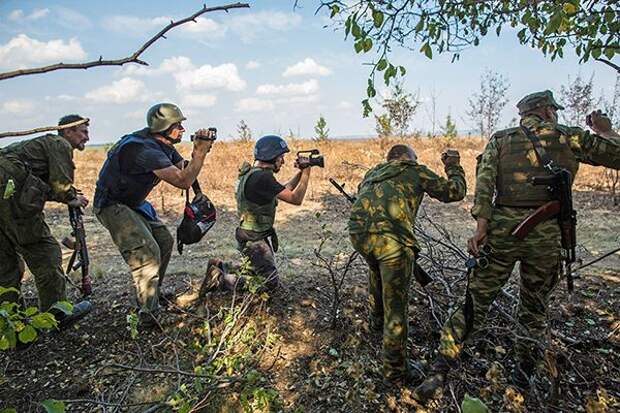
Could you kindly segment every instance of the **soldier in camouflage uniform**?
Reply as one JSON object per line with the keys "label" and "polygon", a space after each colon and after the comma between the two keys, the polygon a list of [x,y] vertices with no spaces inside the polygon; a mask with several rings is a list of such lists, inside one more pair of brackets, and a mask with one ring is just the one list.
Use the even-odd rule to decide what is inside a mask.
{"label": "soldier in camouflage uniform", "polygon": [[201,129],[196,132],[191,160],[187,164],[173,146],[181,142],[185,130],[181,123],[186,119],[178,107],[169,103],[160,103],[151,107],[147,113],[147,127],[122,137],[110,150],[98,178],[94,200],[95,213],[98,220],[109,231],[113,241],[130,269],[136,290],[140,321],[147,326],[156,326],[159,309],[160,290],[171,255],[174,240],[166,226],[159,218],[154,208],[146,199],[149,194],[162,180],[178,188],[187,190],[196,179],[211,148],[213,141],[200,139],[211,135],[209,131]]}
{"label": "soldier in camouflage uniform", "polygon": [[516,347],[517,365],[513,374],[513,381],[519,388],[525,388],[542,354],[534,341],[543,341],[546,328],[546,312],[550,295],[558,283],[561,259],[560,228],[555,218],[540,223],[521,241],[511,235],[512,230],[537,208],[553,198],[545,186],[535,186],[530,183],[531,178],[550,174],[541,166],[538,154],[523,128],[528,129],[538,138],[545,151],[555,164],[568,170],[575,176],[580,162],[620,169],[620,140],[618,134],[612,131],[610,120],[597,111],[590,115],[593,134],[578,127],[570,127],[558,124],[557,111],[563,109],[554,99],[550,90],[527,95],[517,105],[521,119],[521,126],[500,131],[493,135],[478,160],[476,193],[472,214],[477,221],[477,229],[468,243],[468,249],[475,256],[479,255],[481,244],[490,247],[488,268],[475,269],[470,277],[465,301],[448,319],[442,330],[438,357],[427,380],[416,389],[416,398],[425,401],[438,395],[448,370],[454,365],[462,350],[463,342],[483,324],[489,307],[509,278],[516,262],[520,261],[520,293],[519,322],[534,340],[519,340]]}
{"label": "soldier in camouflage uniform", "polygon": [[417,163],[415,153],[411,147],[404,145],[396,145],[388,151],[387,162],[380,164],[368,171],[359,187],[358,196],[352,208],[348,226],[352,245],[364,258],[369,265],[369,321],[370,329],[377,332],[383,332],[384,376],[391,380],[414,381],[417,374],[408,361],[407,352],[408,323],[407,316],[409,284],[416,257],[414,253],[416,242],[413,230],[418,209],[425,193],[443,202],[452,202],[462,200],[466,194],[465,174],[457,151],[449,150],[441,154],[448,180],[439,176],[425,166]]}
{"label": "soldier in camouflage uniform", "polygon": [[[88,139],[88,122],[77,126],[60,130],[58,135],[50,134],[12,144],[0,150],[0,286],[20,290],[25,268],[24,260],[34,277],[38,293],[40,310],[46,311],[55,303],[66,299],[65,276],[62,267],[62,257],[60,245],[52,236],[44,219],[43,208],[47,200],[64,203],[74,207],[85,207],[89,201],[79,193],[74,186],[74,174],[73,149],[83,150]],[[82,317],[90,311],[91,305],[87,300],[74,305],[73,315],[67,316],[53,310],[62,325]],[[68,115],[60,119],[59,125],[64,125],[85,119],[77,115]],[[18,293],[8,293],[1,296],[0,301],[18,302],[19,298]]]}

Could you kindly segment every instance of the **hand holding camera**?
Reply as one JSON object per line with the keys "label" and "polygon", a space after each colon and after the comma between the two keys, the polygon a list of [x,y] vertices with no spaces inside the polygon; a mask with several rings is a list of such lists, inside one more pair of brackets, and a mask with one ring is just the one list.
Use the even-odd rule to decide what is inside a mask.
{"label": "hand holding camera", "polygon": [[297,151],[297,157],[295,161],[295,167],[301,169],[305,169],[309,167],[315,166],[324,167],[324,157],[320,153],[318,149],[311,149],[313,150],[301,151]]}
{"label": "hand holding camera", "polygon": [[459,165],[460,163],[460,155],[458,151],[454,149],[449,148],[444,151],[441,155],[441,160],[445,166],[452,165]]}
{"label": "hand holding camera", "polygon": [[196,150],[203,151],[207,153],[209,152],[211,148],[213,143],[217,138],[217,128],[211,127],[207,129],[200,129],[190,136],[190,140],[194,143],[194,147]]}

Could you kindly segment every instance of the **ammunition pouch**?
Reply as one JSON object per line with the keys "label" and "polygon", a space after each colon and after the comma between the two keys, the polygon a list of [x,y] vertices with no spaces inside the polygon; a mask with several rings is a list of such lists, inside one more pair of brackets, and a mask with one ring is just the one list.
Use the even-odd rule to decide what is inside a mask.
{"label": "ammunition pouch", "polygon": [[48,199],[51,189],[45,182],[28,171],[19,194],[18,203],[21,213],[25,215],[32,215],[41,213],[43,211],[45,203]]}

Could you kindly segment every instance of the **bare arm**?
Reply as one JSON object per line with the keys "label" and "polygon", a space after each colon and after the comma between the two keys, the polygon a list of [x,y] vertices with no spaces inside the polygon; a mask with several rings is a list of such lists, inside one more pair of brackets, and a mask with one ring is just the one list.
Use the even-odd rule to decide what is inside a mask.
{"label": "bare arm", "polygon": [[302,171],[300,170],[284,185],[286,188],[292,191],[296,188],[300,181],[302,175]]}
{"label": "bare arm", "polygon": [[[285,185],[285,189],[278,194],[277,198],[285,202],[295,205],[301,205],[305,196],[307,189],[309,181],[311,167],[307,167],[296,174],[294,178]],[[294,188],[295,189],[290,190],[289,185],[299,175],[298,181]]]}
{"label": "bare arm", "polygon": [[171,166],[153,171],[155,175],[164,181],[178,188],[185,189],[189,189],[199,174],[204,162],[206,156],[211,147],[212,143],[211,141],[196,140],[194,144],[194,149],[192,153],[192,158],[186,168],[180,169],[179,166],[182,166],[182,161],[179,165]]}

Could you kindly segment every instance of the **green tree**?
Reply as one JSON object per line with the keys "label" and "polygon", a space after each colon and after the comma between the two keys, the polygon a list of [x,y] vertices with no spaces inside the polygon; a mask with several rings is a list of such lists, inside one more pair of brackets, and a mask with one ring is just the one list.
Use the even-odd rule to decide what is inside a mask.
{"label": "green tree", "polygon": [[247,124],[244,120],[240,120],[240,121],[237,127],[237,132],[239,141],[244,142],[251,142],[252,140],[252,134],[251,130]]}
{"label": "green tree", "polygon": [[380,115],[375,115],[375,119],[376,123],[375,127],[376,133],[377,131],[378,138],[383,139],[387,138],[393,135],[393,129],[391,120],[388,114],[387,113]]}
{"label": "green tree", "polygon": [[320,115],[319,119],[315,125],[314,130],[316,135],[314,139],[312,140],[319,142],[324,142],[329,140],[329,128],[327,128],[327,123],[323,115]]}
{"label": "green tree", "polygon": [[394,131],[401,137],[405,136],[409,128],[410,123],[416,112],[420,106],[421,102],[419,98],[419,94],[412,94],[406,91],[400,81],[393,84],[390,93],[390,97],[385,99],[382,104],[383,108],[386,110],[392,125]]}
{"label": "green tree", "polygon": [[450,113],[446,116],[445,124],[441,127],[441,131],[444,136],[450,138],[455,138],[457,135],[457,128],[456,124],[453,120]]}
{"label": "green tree", "polygon": [[610,61],[620,53],[620,2],[597,0],[584,1],[578,0],[496,0],[482,1],[460,0],[359,0],[354,2],[341,0],[320,0],[320,8],[327,9],[336,28],[344,31],[345,39],[352,41],[355,53],[368,53],[372,51],[376,54],[368,81],[367,94],[368,98],[363,101],[365,116],[372,110],[369,99],[375,97],[375,75],[381,71],[385,83],[389,85],[390,79],[406,73],[405,68],[389,60],[394,46],[400,46],[422,53],[431,60],[435,54],[452,53],[453,61],[458,60],[461,52],[470,46],[478,46],[483,38],[492,32],[499,37],[505,27],[511,28],[506,33],[515,33],[520,43],[540,50],[544,55],[552,60],[563,57],[565,50],[574,51],[583,63],[592,58],[607,64],[620,72],[620,66]]}
{"label": "green tree", "polygon": [[475,122],[481,135],[488,139],[497,128],[501,113],[508,101],[506,95],[509,87],[509,83],[507,79],[496,72],[488,70],[481,76],[480,88],[468,100],[470,108],[467,112],[468,116]]}
{"label": "green tree", "polygon": [[560,87],[559,100],[566,109],[558,113],[568,125],[579,125],[584,123],[586,117],[600,102],[594,98],[594,93],[593,74],[588,81],[583,79],[579,73],[572,81],[569,75],[567,84]]}

